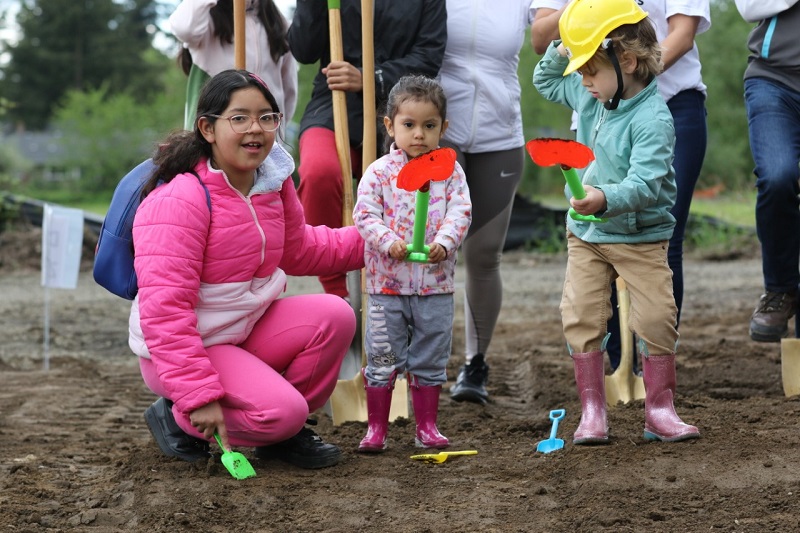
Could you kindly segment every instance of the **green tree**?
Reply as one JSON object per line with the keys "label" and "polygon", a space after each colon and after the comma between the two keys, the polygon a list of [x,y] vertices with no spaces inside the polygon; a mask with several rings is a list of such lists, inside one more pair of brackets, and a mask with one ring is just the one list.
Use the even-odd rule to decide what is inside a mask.
{"label": "green tree", "polygon": [[62,104],[56,111],[54,125],[57,130],[64,132],[63,141],[66,155],[65,166],[79,168],[81,172],[81,190],[91,193],[98,191],[108,192],[108,198],[119,180],[131,169],[152,154],[157,143],[166,136],[169,131],[182,127],[186,78],[171,59],[153,49],[147,55],[148,67],[160,72],[159,85],[166,88],[146,104],[138,104],[131,92],[114,92],[107,83],[97,89],[84,91],[72,90],[66,94]]}
{"label": "green tree", "polygon": [[3,46],[11,57],[0,81],[0,92],[14,105],[7,111],[9,119],[29,129],[44,129],[63,95],[70,90],[94,90],[104,86],[112,93],[128,93],[138,102],[145,102],[161,91],[156,70],[144,61],[143,54],[151,48],[151,36],[147,29],[156,27],[156,0],[130,0],[126,2],[111,0],[27,0],[22,3],[17,19],[22,34],[18,44]]}
{"label": "green tree", "polygon": [[698,36],[697,41],[700,52],[704,82],[708,88],[707,108],[708,114],[708,148],[698,187],[708,186],[722,183],[730,190],[739,190],[752,183],[753,164],[749,148],[747,122],[743,96],[743,74],[747,64],[748,49],[746,44],[748,34],[753,26],[743,20],[732,1],[716,1],[711,3],[711,14],[712,26],[710,30]]}

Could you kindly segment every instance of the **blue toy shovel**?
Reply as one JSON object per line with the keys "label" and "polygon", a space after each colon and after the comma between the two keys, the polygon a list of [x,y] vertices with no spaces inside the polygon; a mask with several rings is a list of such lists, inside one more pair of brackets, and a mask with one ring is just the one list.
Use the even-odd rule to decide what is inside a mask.
{"label": "blue toy shovel", "polygon": [[553,422],[550,434],[550,438],[539,442],[537,445],[537,452],[548,453],[564,448],[564,440],[556,438],[559,422],[565,415],[565,409],[559,409],[557,410],[551,410],[549,417]]}

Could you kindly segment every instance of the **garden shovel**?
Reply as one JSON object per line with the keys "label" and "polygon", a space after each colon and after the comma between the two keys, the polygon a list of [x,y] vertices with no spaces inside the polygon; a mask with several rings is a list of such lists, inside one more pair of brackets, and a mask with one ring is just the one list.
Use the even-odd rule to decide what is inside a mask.
{"label": "garden shovel", "polygon": [[795,334],[796,338],[787,338],[781,339],[781,366],[782,380],[784,392],[787,397],[798,395],[800,394],[800,337],[800,322],[800,318],[796,313],[795,318]]}
{"label": "garden shovel", "polygon": [[222,452],[221,461],[231,475],[236,479],[240,480],[257,476],[252,466],[244,455],[238,452],[229,451],[224,448],[222,442],[217,433],[213,434]]}
{"label": "garden shovel", "polygon": [[[367,421],[367,413],[365,385],[361,370],[366,364],[366,351],[363,345],[366,298],[362,271],[352,271],[347,274],[348,295],[357,319],[357,332],[340,369],[338,381],[329,401],[333,425],[338,425],[350,421]],[[353,226],[352,215],[354,204],[353,181],[345,93],[339,90],[332,91],[336,147],[343,178],[343,226]],[[374,76],[364,76],[363,88],[364,108],[364,134],[362,154],[364,169],[375,160],[375,117]],[[373,6],[371,0],[362,0],[362,24],[363,72],[374,72]],[[340,0],[328,0],[328,6],[331,61],[344,61],[341,23]],[[398,376],[391,402],[389,420],[409,416],[407,381]]]}
{"label": "garden shovel", "polygon": [[[540,166],[550,166],[559,165],[572,194],[577,199],[583,199],[586,195],[585,190],[575,168],[583,168],[594,160],[594,155],[590,148],[576,141],[551,138],[539,138],[526,142],[526,148],[533,162]],[[602,223],[607,220],[591,215],[581,215],[571,207],[568,214],[572,219],[581,221]]]}
{"label": "garden shovel", "polygon": [[606,402],[609,407],[615,406],[620,402],[628,404],[632,399],[636,400],[645,398],[645,391],[642,377],[633,373],[633,337],[629,327],[630,305],[630,298],[626,284],[622,278],[618,277],[616,282],[619,311],[620,342],[621,350],[619,366],[610,376],[605,376],[605,382]]}
{"label": "garden shovel", "polygon": [[564,448],[564,440],[556,438],[559,422],[565,415],[565,409],[550,410],[549,418],[552,422],[550,436],[548,439],[540,441],[537,445],[537,452],[548,453]]}

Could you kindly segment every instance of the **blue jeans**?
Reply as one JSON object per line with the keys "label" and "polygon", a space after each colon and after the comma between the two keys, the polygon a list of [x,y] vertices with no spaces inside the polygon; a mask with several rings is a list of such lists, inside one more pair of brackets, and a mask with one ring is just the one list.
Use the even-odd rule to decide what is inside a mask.
{"label": "blue jeans", "polygon": [[745,79],[745,101],[748,120],[750,144],[755,167],[757,195],[756,208],[756,228],[762,251],[762,268],[765,290],[769,292],[791,292],[796,290],[800,281],[800,205],[798,200],[800,171],[798,165],[800,161],[800,93],[781,84],[764,78]]}
{"label": "blue jeans", "polygon": [[[707,131],[705,97],[702,92],[695,90],[686,90],[675,95],[667,103],[674,120],[676,137],[675,155],[673,165],[676,174],[677,192],[676,202],[671,211],[676,220],[676,226],[669,242],[668,262],[673,274],[673,293],[678,311],[677,320],[679,324],[684,290],[683,273],[683,243],[693,192],[699,176],[706,152],[707,142]],[[608,323],[608,330],[611,334],[606,346],[612,368],[618,367],[620,357],[619,316],[615,311]],[[612,283],[612,309],[617,309],[616,289]]]}

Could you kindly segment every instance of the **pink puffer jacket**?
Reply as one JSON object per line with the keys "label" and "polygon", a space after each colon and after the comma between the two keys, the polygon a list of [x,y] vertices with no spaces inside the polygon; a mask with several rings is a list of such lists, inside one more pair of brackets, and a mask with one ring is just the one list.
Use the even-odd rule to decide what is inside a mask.
{"label": "pink puffer jacket", "polygon": [[307,226],[293,183],[289,177],[294,167],[291,156],[277,144],[260,170],[253,189],[247,197],[231,186],[223,172],[211,168],[205,159],[194,168],[209,190],[212,207],[209,211],[204,190],[192,174],[182,174],[153,191],[141,204],[135,218],[133,233],[139,292],[131,311],[129,344],[135,354],[153,359],[164,386],[181,411],[190,411],[223,396],[216,372],[206,356],[205,347],[218,344],[239,344],[247,338],[256,322],[285,288],[287,276],[321,275],[360,269],[364,264],[364,242],[354,227],[336,229]]}

